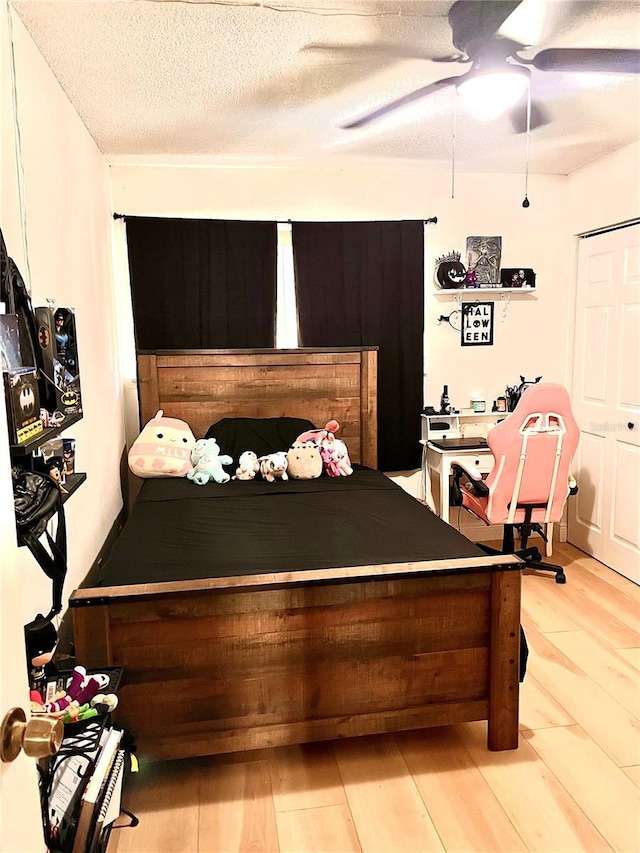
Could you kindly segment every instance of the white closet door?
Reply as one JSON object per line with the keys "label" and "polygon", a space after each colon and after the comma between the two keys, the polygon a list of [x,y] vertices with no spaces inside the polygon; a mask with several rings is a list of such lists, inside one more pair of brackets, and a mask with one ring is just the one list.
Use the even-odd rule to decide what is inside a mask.
{"label": "white closet door", "polygon": [[579,494],[568,501],[569,520],[568,541],[640,585],[640,224],[581,239],[579,247],[572,402],[581,433],[574,466],[579,488]]}

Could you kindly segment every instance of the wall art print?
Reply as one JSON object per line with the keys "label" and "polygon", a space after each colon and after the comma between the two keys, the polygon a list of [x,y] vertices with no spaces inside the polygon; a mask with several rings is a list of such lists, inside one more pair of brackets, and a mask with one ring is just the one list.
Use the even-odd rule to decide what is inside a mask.
{"label": "wall art print", "polygon": [[502,237],[498,236],[469,236],[466,241],[467,261],[467,269],[474,272],[476,281],[478,286],[497,284],[500,280],[500,272]]}
{"label": "wall art print", "polygon": [[494,341],[494,302],[473,302],[464,304],[462,306],[461,346],[492,346]]}

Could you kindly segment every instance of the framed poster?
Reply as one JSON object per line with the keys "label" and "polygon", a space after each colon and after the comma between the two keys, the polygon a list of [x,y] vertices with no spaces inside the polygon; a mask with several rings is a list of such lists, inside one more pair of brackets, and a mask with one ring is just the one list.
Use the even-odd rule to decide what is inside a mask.
{"label": "framed poster", "polygon": [[501,280],[499,276],[501,260],[502,236],[469,236],[466,241],[467,259],[467,269],[475,273],[476,280],[479,285],[496,284]]}
{"label": "framed poster", "polygon": [[461,346],[492,346],[494,335],[494,302],[473,302],[462,304]]}

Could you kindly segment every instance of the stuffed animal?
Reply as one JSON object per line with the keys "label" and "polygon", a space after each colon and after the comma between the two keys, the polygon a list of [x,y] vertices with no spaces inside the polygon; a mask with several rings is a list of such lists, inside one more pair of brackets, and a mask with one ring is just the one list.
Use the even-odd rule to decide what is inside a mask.
{"label": "stuffed animal", "polygon": [[239,458],[239,464],[233,479],[246,480],[253,480],[260,469],[260,465],[256,453],[252,451],[244,451]]}
{"label": "stuffed animal", "polygon": [[192,467],[187,474],[187,478],[199,485],[207,484],[211,480],[221,484],[230,481],[230,475],[223,469],[222,465],[229,465],[233,463],[232,457],[225,455],[220,455],[220,449],[215,438],[197,440],[191,454]]}
{"label": "stuffed animal", "polygon": [[291,478],[296,479],[311,479],[319,477],[322,473],[323,469],[323,461],[319,451],[314,442],[310,441],[302,442],[296,440],[287,453],[287,471]]}
{"label": "stuffed animal", "polygon": [[312,442],[319,446],[322,440],[326,437],[328,433],[336,434],[340,428],[339,423],[335,420],[330,420],[323,429],[308,430],[297,437],[296,442]]}
{"label": "stuffed animal", "polygon": [[330,432],[322,441],[319,448],[326,472],[330,477],[347,476],[353,473],[347,448],[344,442],[335,438]]}
{"label": "stuffed animal", "polygon": [[196,440],[188,424],[181,420],[162,416],[164,411],[160,410],[144,427],[132,445],[128,455],[129,469],[140,478],[167,477],[185,477],[191,467],[190,455]]}
{"label": "stuffed animal", "polygon": [[260,466],[260,473],[263,478],[269,482],[273,482],[277,479],[288,480],[287,469],[287,454],[283,451],[272,453],[258,458]]}
{"label": "stuffed animal", "polygon": [[341,428],[337,420],[330,420],[323,429],[309,430],[297,437],[297,443],[309,442],[316,446],[319,451],[325,470],[329,476],[335,477],[340,476],[347,476],[353,473],[346,445],[342,440],[335,438],[335,433]]}

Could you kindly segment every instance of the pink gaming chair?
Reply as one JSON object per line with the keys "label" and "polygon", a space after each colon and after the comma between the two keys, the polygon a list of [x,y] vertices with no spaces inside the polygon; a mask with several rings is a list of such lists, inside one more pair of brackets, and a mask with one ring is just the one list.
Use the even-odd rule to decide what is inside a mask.
{"label": "pink gaming chair", "polygon": [[[521,548],[515,553],[526,561],[526,567],[555,572],[557,583],[566,583],[566,577],[562,567],[543,562],[538,548],[527,548],[528,536],[535,530],[546,541],[543,525],[560,521],[567,496],[578,489],[570,486],[570,464],[578,443],[579,429],[571,410],[568,393],[562,385],[548,383],[538,383],[525,389],[513,412],[488,432],[487,442],[495,459],[495,466],[484,481],[478,472],[458,463],[453,464],[452,502],[473,513],[488,525],[504,524],[502,553],[514,553],[514,530],[520,531]],[[479,546],[489,553],[500,553],[486,546]]]}

